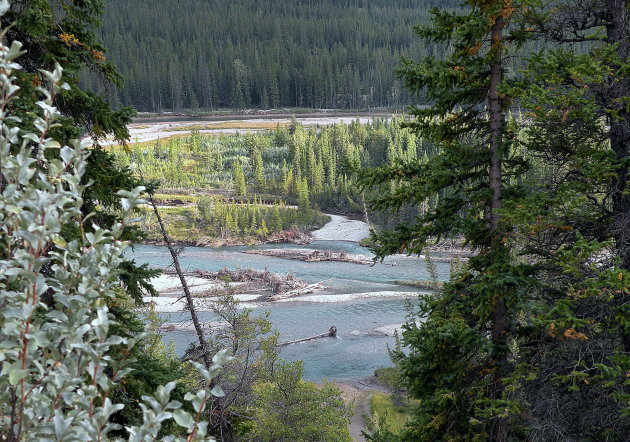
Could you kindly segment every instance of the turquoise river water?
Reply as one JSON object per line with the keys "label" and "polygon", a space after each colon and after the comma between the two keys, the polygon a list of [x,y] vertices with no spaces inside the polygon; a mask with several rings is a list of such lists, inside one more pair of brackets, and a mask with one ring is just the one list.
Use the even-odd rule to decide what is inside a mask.
{"label": "turquoise river water", "polygon": [[[375,331],[379,327],[405,322],[407,302],[415,303],[416,294],[410,293],[407,299],[399,297],[360,298],[349,301],[337,301],[331,296],[327,297],[328,302],[304,302],[297,299],[291,302],[255,304],[254,313],[270,312],[270,320],[280,335],[280,341],[298,339],[326,332],[332,324],[338,328],[338,339],[327,338],[288,346],[281,349],[280,356],[288,360],[304,360],[304,377],[309,380],[335,379],[340,380],[371,376],[376,368],[391,366],[386,346],[394,344],[394,338]],[[416,290],[395,284],[395,280],[412,279],[423,280],[430,279],[423,259],[400,255],[394,256],[372,266],[337,262],[305,262],[241,253],[248,248],[289,248],[293,247],[340,251],[371,256],[369,250],[354,243],[339,241],[316,241],[307,246],[271,245],[215,249],[195,247],[186,248],[180,259],[182,267],[187,270],[199,269],[213,271],[225,268],[232,270],[239,268],[265,269],[282,274],[292,272],[298,277],[310,283],[324,281],[328,289],[321,294],[338,296],[341,300],[343,294],[374,292],[416,292]],[[139,263],[147,263],[152,266],[165,267],[170,264],[170,257],[165,247],[143,245],[136,247],[130,255]],[[180,354],[195,337],[192,332],[180,330],[166,333],[164,339],[173,341]],[[189,321],[188,313],[162,313],[167,322]],[[435,263],[440,281],[447,279],[450,268],[449,263]],[[205,321],[213,321],[211,314],[203,311],[200,316]]]}

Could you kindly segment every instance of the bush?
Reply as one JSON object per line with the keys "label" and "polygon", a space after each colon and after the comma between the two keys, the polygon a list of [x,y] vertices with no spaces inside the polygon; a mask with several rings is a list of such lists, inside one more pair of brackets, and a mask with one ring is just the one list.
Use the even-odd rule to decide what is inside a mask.
{"label": "bush", "polygon": [[254,414],[247,440],[264,441],[332,441],[343,442],[352,440],[348,428],[350,418],[352,414],[351,408],[342,401],[340,389],[333,383],[326,382],[320,389],[313,383],[302,380],[303,367],[301,362],[280,363],[271,380],[257,385],[254,390],[255,394]]}
{"label": "bush", "polygon": [[[117,268],[127,244],[119,239],[133,209],[142,201],[138,198],[143,188],[118,192],[123,208],[123,221],[106,230],[92,224],[91,233],[87,228],[90,218],[80,211],[84,187],[80,182],[86,166],[87,143],[74,142],[72,146],[62,146],[47,135],[59,116],[53,104],[55,95],[60,90],[61,68],[41,73],[50,89],[40,88],[43,99],[37,103],[42,112],[34,120],[32,131],[23,134],[13,126],[18,119],[9,112],[11,101],[18,92],[14,74],[20,67],[16,60],[21,53],[21,45],[15,41],[10,48],[0,43],[0,160],[2,173],[0,177],[0,335],[0,432],[6,440],[105,440],[111,432],[120,428],[110,418],[125,406],[112,401],[110,393],[130,371],[131,360],[125,359],[137,340],[114,335],[106,300],[114,296]],[[169,400],[175,381],[157,388],[154,396],[143,396],[141,424],[125,428],[131,440],[154,440],[165,422],[173,420],[195,440],[207,439],[207,425],[201,418],[207,402],[222,393],[218,387],[209,390],[211,379],[228,359],[226,352],[220,352],[214,359],[215,365],[208,369],[197,366],[204,381],[199,393],[186,395],[196,413],[195,417],[181,409],[182,403]],[[66,241],[62,235],[62,226],[71,226],[81,232],[79,240]],[[119,361],[108,355],[116,348],[123,356]],[[10,5],[0,0],[0,14],[4,14]],[[44,293],[50,302],[41,302]]]}

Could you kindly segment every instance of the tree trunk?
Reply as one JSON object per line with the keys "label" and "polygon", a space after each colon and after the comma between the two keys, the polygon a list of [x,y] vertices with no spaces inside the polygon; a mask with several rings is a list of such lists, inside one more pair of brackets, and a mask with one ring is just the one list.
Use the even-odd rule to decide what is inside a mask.
{"label": "tree trunk", "polygon": [[[160,227],[163,238],[173,260],[173,264],[181,282],[189,310],[202,352],[202,357],[205,367],[209,370],[212,365],[212,361],[209,352],[208,344],[205,337],[201,323],[198,318],[192,297],[183,272],[181,268],[177,254],[171,243],[166,231],[163,221],[160,215],[156,204],[152,196],[149,196],[149,200],[153,208]],[[218,424],[219,430],[221,437],[221,441],[225,442],[233,439],[231,427],[223,417],[224,411],[221,402],[221,398],[215,397],[212,401],[212,406],[211,416],[220,416]],[[214,387],[214,378],[211,382],[211,387]]]}
{"label": "tree trunk", "polygon": [[192,296],[190,292],[183,272],[182,272],[177,254],[174,249],[167,234],[163,221],[160,215],[156,204],[151,195],[149,198],[161,230],[162,235],[166,245],[172,257],[174,266],[180,280],[190,312],[194,326],[202,351],[202,356],[206,369],[210,369],[213,364],[209,355],[208,347],[201,324],[198,318],[194,305]]}
{"label": "tree trunk", "polygon": [[[613,231],[615,238],[617,252],[622,262],[622,267],[626,270],[630,270],[630,196],[627,192],[628,172],[628,166],[623,163],[628,161],[630,141],[630,115],[625,105],[621,102],[622,98],[630,95],[630,80],[627,74],[617,76],[607,86],[610,93],[606,104],[606,108],[615,108],[618,112],[618,118],[608,117],[608,122],[610,126],[610,142],[620,168],[612,189],[612,198],[614,222]],[[606,0],[606,19],[607,40],[608,44],[617,44],[617,53],[620,63],[626,63],[629,55],[628,26],[628,5],[627,0]],[[615,70],[619,70],[619,66],[615,66]]]}
{"label": "tree trunk", "polygon": [[[502,205],[501,153],[503,141],[503,110],[498,88],[503,76],[502,61],[503,29],[505,22],[503,16],[499,14],[491,30],[491,50],[490,83],[488,95],[488,102],[490,133],[490,151],[489,184],[491,192],[491,197],[489,221],[492,253],[496,256],[503,256],[499,251],[502,247],[499,229],[499,211]],[[507,361],[506,346],[506,310],[504,296],[498,289],[494,296],[493,324],[492,329],[493,355],[496,366],[493,377],[493,383],[491,397],[495,400],[501,399],[504,389],[502,379],[505,373],[505,366]],[[490,440],[498,442],[504,442],[507,438],[507,423],[505,418],[496,418],[491,429]]]}

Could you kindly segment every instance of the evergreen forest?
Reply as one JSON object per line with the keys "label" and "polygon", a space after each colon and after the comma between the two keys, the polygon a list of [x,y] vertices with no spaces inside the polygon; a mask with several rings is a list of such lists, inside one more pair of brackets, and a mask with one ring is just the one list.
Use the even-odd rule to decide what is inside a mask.
{"label": "evergreen forest", "polygon": [[[195,242],[203,237],[264,237],[294,228],[302,230],[323,224],[328,218],[319,215],[320,211],[354,215],[365,218],[378,230],[412,220],[418,214],[435,205],[440,197],[439,192],[421,205],[407,205],[394,216],[371,210],[365,201],[373,192],[359,188],[354,170],[380,166],[391,166],[401,161],[427,161],[432,149],[408,129],[401,126],[404,121],[400,116],[389,119],[374,119],[371,123],[363,124],[358,121],[321,128],[308,128],[296,122],[260,133],[228,135],[206,135],[193,128],[190,135],[177,136],[162,140],[134,144],[128,148],[118,148],[115,155],[122,166],[131,167],[143,177],[160,183],[160,193],[156,196],[161,202],[178,201],[181,207],[164,207],[163,211],[170,220],[172,238]],[[157,238],[157,226],[151,222],[152,215],[149,211],[145,230],[150,232],[150,238]]]}
{"label": "evergreen forest", "polygon": [[125,79],[121,90],[106,84],[95,75],[87,75],[85,81],[91,90],[104,93],[114,106],[132,106],[143,112],[257,108],[335,108],[362,109],[378,107],[401,108],[412,101],[410,95],[392,71],[403,55],[416,58],[434,54],[439,46],[419,44],[411,29],[412,25],[428,22],[430,9],[436,6],[458,8],[459,1],[452,0],[313,0],[305,1],[283,0],[194,0],[168,1],[108,0],[99,33],[107,48],[106,56],[116,64]]}

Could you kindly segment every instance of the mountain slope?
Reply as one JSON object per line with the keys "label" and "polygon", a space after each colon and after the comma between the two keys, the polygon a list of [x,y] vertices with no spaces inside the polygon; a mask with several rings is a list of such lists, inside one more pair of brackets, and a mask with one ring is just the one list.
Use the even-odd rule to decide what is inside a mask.
{"label": "mountain slope", "polygon": [[457,5],[455,0],[214,0],[155,0],[148,2],[137,0],[108,0],[101,34],[112,58],[126,77],[126,87],[120,92],[102,86],[98,79],[91,77],[86,79],[92,88],[105,92],[112,101],[135,106],[142,111],[178,110],[183,108],[252,107],[274,108],[292,106],[323,108],[358,108],[407,104],[410,100],[392,72],[402,56],[420,57],[432,52],[433,48],[424,48],[411,29],[411,25],[428,22],[428,10],[438,4]]}

